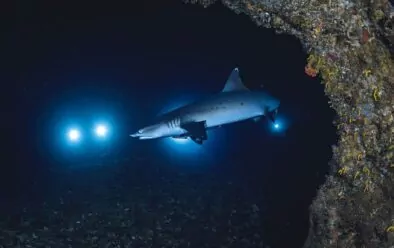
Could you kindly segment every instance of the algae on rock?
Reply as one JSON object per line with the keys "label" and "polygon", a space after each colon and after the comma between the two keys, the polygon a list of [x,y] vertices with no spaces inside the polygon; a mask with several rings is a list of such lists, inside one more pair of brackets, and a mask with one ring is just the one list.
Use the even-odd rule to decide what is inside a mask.
{"label": "algae on rock", "polygon": [[[304,71],[310,76],[320,76],[325,86],[325,93],[330,99],[330,105],[337,113],[336,125],[338,130],[339,140],[333,148],[333,157],[330,163],[330,172],[310,208],[310,231],[304,248],[329,247],[394,247],[394,63],[393,59],[394,49],[394,9],[388,0],[357,1],[345,0],[222,0],[223,4],[237,13],[245,13],[258,25],[268,28],[274,28],[277,32],[291,34],[298,37],[309,55]],[[207,7],[216,0],[186,0],[186,2],[199,3]]]}

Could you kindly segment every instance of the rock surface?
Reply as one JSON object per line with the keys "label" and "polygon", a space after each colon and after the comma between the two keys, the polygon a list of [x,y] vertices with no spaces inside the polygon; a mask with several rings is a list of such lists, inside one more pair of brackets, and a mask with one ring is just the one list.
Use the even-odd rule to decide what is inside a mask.
{"label": "rock surface", "polygon": [[[238,1],[222,0],[223,4],[238,14],[243,13],[249,16],[257,25],[274,29],[279,33],[289,33],[299,38],[309,56],[305,68],[305,73],[312,77],[319,76],[325,87],[325,93],[330,99],[329,105],[338,113],[335,122],[340,137],[337,144],[333,147],[333,157],[330,165],[331,171],[310,208],[310,233],[304,247],[380,247],[394,247],[394,80],[393,46],[394,38],[394,9],[392,4],[386,0],[359,1],[345,0],[248,0]],[[200,3],[206,7],[215,2],[214,0],[193,0],[185,2]]]}

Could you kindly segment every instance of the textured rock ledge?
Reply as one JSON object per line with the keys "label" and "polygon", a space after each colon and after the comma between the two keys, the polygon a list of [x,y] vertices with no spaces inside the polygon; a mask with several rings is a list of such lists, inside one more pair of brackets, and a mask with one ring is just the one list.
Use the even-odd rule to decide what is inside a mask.
{"label": "textured rock ledge", "polygon": [[[338,129],[339,141],[333,148],[333,156],[330,165],[330,172],[310,208],[310,228],[309,235],[305,243],[305,248],[312,247],[394,247],[394,65],[393,61],[394,45],[394,9],[388,0],[357,1],[345,0],[250,0],[236,1],[222,0],[223,4],[238,14],[243,13],[249,16],[258,25],[268,28],[274,28],[277,32],[295,35],[302,43],[309,56],[305,68],[305,73],[312,77],[319,76],[325,87],[325,93],[330,99],[329,105],[337,112],[337,118],[334,122]],[[186,2],[203,4],[206,8],[216,0],[193,0]]]}

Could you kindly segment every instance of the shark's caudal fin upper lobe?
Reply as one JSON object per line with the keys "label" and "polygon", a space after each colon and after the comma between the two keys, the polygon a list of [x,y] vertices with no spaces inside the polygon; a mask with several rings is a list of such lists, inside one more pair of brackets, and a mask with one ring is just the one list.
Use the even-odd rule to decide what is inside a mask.
{"label": "shark's caudal fin upper lobe", "polygon": [[249,91],[249,90],[243,83],[239,75],[239,70],[238,68],[234,68],[227,80],[225,85],[222,91],[223,92],[242,91]]}

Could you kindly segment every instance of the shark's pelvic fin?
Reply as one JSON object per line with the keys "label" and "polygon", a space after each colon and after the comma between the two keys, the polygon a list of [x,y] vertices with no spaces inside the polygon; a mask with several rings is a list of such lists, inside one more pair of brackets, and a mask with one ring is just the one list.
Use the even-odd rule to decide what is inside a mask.
{"label": "shark's pelvic fin", "polygon": [[204,142],[203,141],[207,140],[207,136],[205,120],[201,122],[192,122],[180,125],[182,126],[180,127],[184,129],[187,131],[189,136],[192,140],[198,144],[202,144]]}
{"label": "shark's pelvic fin", "polygon": [[243,83],[239,75],[239,70],[238,68],[234,68],[227,80],[222,92],[241,91],[247,91],[249,90]]}
{"label": "shark's pelvic fin", "polygon": [[261,120],[261,116],[259,116],[254,118],[253,119],[254,122],[259,122]]}

